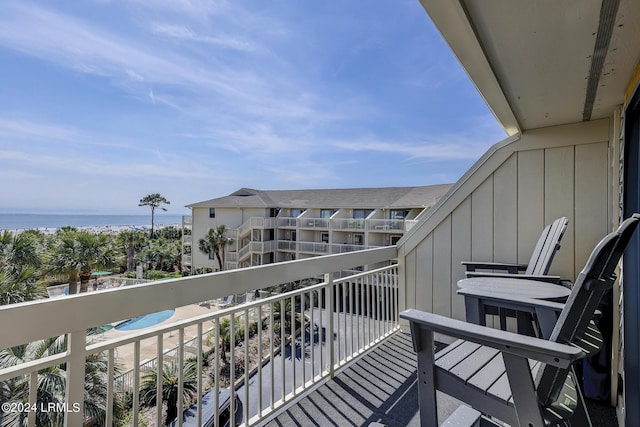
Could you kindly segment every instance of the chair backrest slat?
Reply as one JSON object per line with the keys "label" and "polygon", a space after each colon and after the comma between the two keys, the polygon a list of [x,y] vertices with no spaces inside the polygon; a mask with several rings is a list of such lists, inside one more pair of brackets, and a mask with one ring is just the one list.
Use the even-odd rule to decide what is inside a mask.
{"label": "chair backrest slat", "polygon": [[566,230],[568,224],[568,220],[565,216],[557,219],[551,224],[544,229],[535,247],[527,267],[525,274],[536,275],[546,275],[550,269],[551,263],[557,251],[560,247],[560,242]]}
{"label": "chair backrest slat", "polygon": [[[601,298],[605,292],[612,288],[616,278],[615,269],[624,251],[640,220],[640,214],[635,214],[623,222],[618,229],[604,237],[594,249],[585,266],[577,278],[570,295],[562,311],[549,340],[566,344],[571,344],[577,339],[582,337],[594,315]],[[556,400],[569,370],[564,370],[548,366],[540,371],[536,381],[538,385],[538,397],[541,402],[550,403]]]}

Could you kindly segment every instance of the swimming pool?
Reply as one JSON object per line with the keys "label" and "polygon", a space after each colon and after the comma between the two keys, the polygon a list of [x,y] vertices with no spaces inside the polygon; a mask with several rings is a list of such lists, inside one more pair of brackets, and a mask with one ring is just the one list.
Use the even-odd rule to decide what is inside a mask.
{"label": "swimming pool", "polygon": [[164,321],[172,317],[175,311],[174,309],[170,309],[172,310],[167,310],[136,317],[122,322],[115,326],[115,329],[123,331],[127,331],[141,329],[149,327],[155,325]]}

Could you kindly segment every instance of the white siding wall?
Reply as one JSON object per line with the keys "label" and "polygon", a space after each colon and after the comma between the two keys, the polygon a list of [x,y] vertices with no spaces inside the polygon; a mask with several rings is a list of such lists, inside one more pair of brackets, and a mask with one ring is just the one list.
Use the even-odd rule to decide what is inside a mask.
{"label": "white siding wall", "polygon": [[609,120],[595,121],[529,131],[511,142],[499,144],[483,157],[401,241],[399,247],[400,274],[404,275],[407,286],[400,302],[407,308],[412,307],[460,319],[464,319],[464,300],[456,294],[456,282],[465,276],[459,261],[466,260],[516,262],[527,263],[536,241],[545,225],[562,216],[569,217],[569,225],[553,264],[550,273],[574,280],[594,246],[611,229],[608,202],[608,172]]}

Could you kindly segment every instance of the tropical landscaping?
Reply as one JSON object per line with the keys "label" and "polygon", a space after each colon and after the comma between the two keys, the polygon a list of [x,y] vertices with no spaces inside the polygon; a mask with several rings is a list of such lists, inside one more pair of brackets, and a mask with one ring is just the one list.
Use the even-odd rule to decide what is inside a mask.
{"label": "tropical landscaping", "polygon": [[[181,275],[181,230],[174,227],[168,227],[155,231],[153,238],[142,231],[124,231],[117,235],[99,234],[64,226],[49,236],[35,229],[16,232],[3,231],[0,235],[0,305],[31,301],[47,297],[47,286],[68,282],[69,294],[87,292],[94,272],[105,270],[126,275],[135,275],[135,265],[142,265],[148,277],[157,277]],[[87,424],[104,418],[106,408],[107,372],[107,360],[105,354],[96,354],[87,358],[85,372],[85,391],[84,411]],[[6,368],[66,351],[67,344],[65,335],[0,350],[0,368]],[[39,372],[37,390],[38,405],[63,404],[66,379],[65,365],[50,367]],[[29,377],[19,377],[0,383],[0,402],[28,402]],[[36,420],[37,426],[55,426],[62,425],[64,413],[52,411],[48,412],[39,411]],[[0,413],[0,427],[27,425],[26,413]],[[114,413],[118,421],[126,418],[127,400],[125,395],[118,395],[114,401]],[[89,340],[94,338],[88,330]]]}
{"label": "tropical landscaping", "polygon": [[[0,236],[0,305],[19,303],[48,297],[46,289],[50,285],[68,284],[69,293],[87,292],[96,280],[95,273],[107,271],[134,277],[136,266],[143,266],[145,277],[152,279],[182,275],[181,260],[181,230],[174,227],[166,227],[155,230],[153,237],[143,231],[125,230],[116,235],[94,233],[70,227],[64,227],[49,235],[36,230],[27,230],[20,232],[3,232]],[[269,329],[268,314],[263,311],[261,323],[256,317],[247,323],[247,331],[240,318],[236,319],[236,325],[232,332],[228,315],[211,326],[203,339],[204,392],[217,382],[222,387],[230,386],[230,380],[242,378],[246,369],[252,370],[268,356],[271,348],[280,346],[282,336],[286,339],[293,333],[290,318],[292,300],[286,299],[271,305],[273,333],[258,334],[258,328]],[[158,402],[162,402],[164,423],[168,424],[177,417],[177,401],[181,398],[184,404],[190,404],[198,398],[194,388],[197,378],[190,373],[197,372],[197,357],[187,358],[182,370],[175,360],[164,360],[162,379],[163,396],[157,396],[157,365],[141,372],[139,401],[147,410],[139,414],[139,425],[148,425],[144,412],[153,413]],[[106,353],[98,353],[86,358],[84,416],[86,425],[103,425],[106,411],[108,362]],[[59,336],[0,350],[0,368],[7,368],[45,357],[65,352],[68,344],[66,336]],[[66,384],[66,365],[59,365],[37,372],[37,405],[63,404]],[[30,379],[26,376],[0,382],[0,402],[29,402]],[[224,265],[224,250],[230,242],[223,225],[208,232],[208,236],[199,243],[200,249],[216,258],[221,270]],[[132,392],[120,388],[115,395],[113,402],[114,426],[129,425],[131,420]],[[63,414],[59,412],[38,412],[35,423],[39,426],[57,426],[63,423]],[[0,414],[0,427],[27,425],[27,413]],[[280,293],[313,284],[305,281],[286,284],[266,290],[270,293]],[[183,374],[182,395],[178,396],[178,373],[181,369]],[[303,323],[301,315],[296,308],[296,331]],[[123,363],[117,363],[115,377],[123,373]],[[95,331],[89,330],[87,340],[95,341]],[[262,340],[262,354],[258,354],[258,339]],[[247,343],[248,352],[235,348]]]}

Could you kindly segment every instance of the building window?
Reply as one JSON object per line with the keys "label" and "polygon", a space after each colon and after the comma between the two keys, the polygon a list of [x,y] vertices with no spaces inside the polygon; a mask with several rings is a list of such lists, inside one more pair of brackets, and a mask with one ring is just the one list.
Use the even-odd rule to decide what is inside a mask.
{"label": "building window", "polygon": [[391,219],[404,219],[408,216],[409,212],[409,210],[391,210]]}
{"label": "building window", "polygon": [[353,212],[353,218],[356,219],[365,219],[370,215],[373,210],[367,209],[354,209]]}
{"label": "building window", "polygon": [[209,208],[209,218],[215,218],[215,208]]}
{"label": "building window", "polygon": [[362,234],[354,234],[354,244],[357,245],[363,245],[364,243],[364,235]]}
{"label": "building window", "polygon": [[328,243],[329,241],[329,234],[327,233],[322,233],[321,236],[321,241],[324,243]]}
{"label": "building window", "polygon": [[304,211],[301,209],[291,209],[291,217],[299,217]]}
{"label": "building window", "polygon": [[332,209],[321,209],[320,212],[320,218],[324,219],[328,219],[333,215],[335,211]]}
{"label": "building window", "polygon": [[208,255],[209,260],[214,260],[215,258],[215,253],[212,249],[209,253],[209,257]]}

